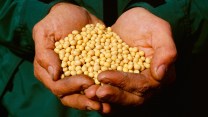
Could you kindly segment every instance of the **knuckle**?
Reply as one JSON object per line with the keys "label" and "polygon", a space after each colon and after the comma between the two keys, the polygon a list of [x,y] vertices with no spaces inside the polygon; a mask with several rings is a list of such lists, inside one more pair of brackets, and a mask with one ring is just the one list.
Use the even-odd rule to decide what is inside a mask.
{"label": "knuckle", "polygon": [[146,83],[144,84],[140,87],[139,87],[137,91],[136,90],[137,94],[141,95],[139,94],[147,92],[150,88],[150,87],[149,83]]}
{"label": "knuckle", "polygon": [[39,64],[43,61],[41,60],[45,60],[44,59],[41,54],[35,54],[34,60],[36,61],[36,64]]}
{"label": "knuckle", "polygon": [[106,86],[105,85],[104,90],[100,90],[99,93],[98,91],[96,95],[101,99],[107,99],[108,98],[114,94],[109,86]]}
{"label": "knuckle", "polygon": [[34,76],[39,79],[40,79],[40,74],[38,64],[36,60],[35,59],[33,64],[34,66]]}
{"label": "knuckle", "polygon": [[34,41],[36,39],[35,36],[39,30],[40,28],[40,26],[38,22],[37,24],[35,24],[32,30],[33,37]]}
{"label": "knuckle", "polygon": [[61,100],[60,98],[61,102],[64,106],[68,106],[67,102],[66,102],[65,98],[61,98]]}
{"label": "knuckle", "polygon": [[38,73],[36,69],[34,69],[34,75],[36,78],[40,78],[39,77]]}
{"label": "knuckle", "polygon": [[173,47],[166,48],[166,50],[164,50],[168,52],[165,54],[165,58],[171,61],[175,61],[175,60],[177,57],[177,51],[175,47],[176,46],[171,46]]}
{"label": "knuckle", "polygon": [[129,73],[125,72],[122,72],[123,76],[123,78],[121,78],[119,83],[119,87],[124,88],[122,87],[126,87],[126,84],[130,84],[131,83],[130,80],[131,82],[134,78],[134,76]]}
{"label": "knuckle", "polygon": [[170,56],[174,58],[175,57],[177,56],[177,50],[175,49],[171,49],[173,50],[169,52]]}
{"label": "knuckle", "polygon": [[168,55],[174,62],[176,60],[177,56],[177,51],[173,50],[171,51],[169,51]]}
{"label": "knuckle", "polygon": [[59,97],[61,96],[61,94],[59,90],[55,87],[51,87],[53,88],[50,88],[51,92],[55,95]]}

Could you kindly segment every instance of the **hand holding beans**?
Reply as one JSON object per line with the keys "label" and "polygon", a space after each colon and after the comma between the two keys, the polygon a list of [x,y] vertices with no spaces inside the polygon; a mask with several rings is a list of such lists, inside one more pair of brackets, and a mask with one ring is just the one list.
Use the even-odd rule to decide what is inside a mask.
{"label": "hand holding beans", "polygon": [[114,103],[122,105],[141,105],[151,94],[165,83],[170,82],[175,78],[174,72],[173,64],[176,58],[176,53],[177,53],[176,49],[171,33],[171,28],[169,24],[165,21],[142,8],[133,8],[123,13],[117,20],[116,23],[112,26],[112,30],[120,36],[123,41],[132,47],[137,47],[140,51],[144,51],[146,58],[151,58],[150,69],[146,69],[139,74],[119,71],[109,71],[101,72],[98,76],[98,80],[105,85],[103,85],[97,88],[96,87],[94,92],[88,90],[84,93],[89,97],[95,96],[105,102]]}
{"label": "hand holding beans", "polygon": [[35,25],[33,29],[33,37],[35,45],[34,71],[35,76],[55,95],[60,98],[61,101],[64,105],[82,110],[100,110],[101,107],[99,102],[92,100],[81,94],[76,92],[84,91],[83,90],[94,84],[94,81],[90,78],[84,75],[74,76],[65,79],[59,80],[62,70],[60,64],[61,64],[58,56],[54,51],[55,46],[54,44],[56,41],[61,39],[68,35],[72,30],[76,29],[80,29],[87,24],[91,23],[95,23],[102,22],[83,8],[69,3],[59,3],[53,6],[48,15]]}
{"label": "hand holding beans", "polygon": [[[101,21],[82,8],[68,3],[56,4],[47,16],[34,27],[33,32],[33,36],[35,44],[35,51],[34,68],[36,77],[57,96],[58,96],[64,105],[83,110],[100,110],[105,113],[109,113],[111,108],[110,103],[122,105],[141,105],[149,95],[147,92],[160,86],[166,75],[166,73],[169,73],[169,69],[176,57],[176,49],[171,34],[171,30],[169,24],[163,20],[153,15],[144,9],[140,8],[133,8],[127,11],[119,17],[116,23],[112,27],[112,33],[111,28],[107,28],[108,36],[115,38],[105,40],[101,38],[96,40],[94,31],[87,31],[87,27],[94,27],[89,25],[83,29],[84,25],[91,24],[102,23]],[[134,62],[138,63],[146,61],[146,65],[135,64]],[[98,30],[97,35],[105,32],[106,31]],[[101,83],[104,85],[95,85],[94,80],[98,84]],[[121,45],[113,43],[114,42],[120,42]],[[135,50],[141,51],[138,55]],[[72,31],[76,29],[83,32]],[[118,38],[118,34],[121,37],[122,41]],[[64,79],[60,79],[61,73],[63,73],[62,78]],[[85,94],[80,94],[83,89]],[[101,24],[97,27],[103,28]],[[90,32],[90,36],[86,34]],[[83,38],[84,34],[87,38]],[[62,43],[66,40],[66,44]],[[107,49],[107,53],[103,51]],[[104,44],[101,44],[102,40]],[[87,57],[84,59],[81,57]],[[140,57],[140,59],[134,59]],[[150,69],[144,69],[145,67]],[[65,53],[70,52],[70,54]],[[61,58],[62,64],[60,61]]]}
{"label": "hand holding beans", "polygon": [[117,20],[116,23],[112,26],[112,30],[121,37],[121,39],[131,47],[137,47],[139,50],[144,52],[146,58],[151,58],[150,68],[144,70],[138,74],[134,73],[119,71],[105,71],[100,73],[97,79],[104,85],[100,86],[92,86],[85,90],[85,95],[92,99],[96,97],[105,102],[121,105],[127,106],[137,106],[141,105],[155,93],[162,86],[167,83],[171,83],[175,78],[174,68],[173,64],[176,58],[176,53],[177,53],[175,45],[171,34],[171,30],[170,26],[167,22],[152,14],[146,10],[142,8],[133,8],[123,13]]}

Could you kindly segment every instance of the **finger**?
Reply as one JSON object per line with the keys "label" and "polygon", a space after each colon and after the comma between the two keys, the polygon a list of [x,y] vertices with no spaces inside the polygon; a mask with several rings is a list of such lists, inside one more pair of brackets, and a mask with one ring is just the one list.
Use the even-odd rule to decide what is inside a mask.
{"label": "finger", "polygon": [[46,87],[50,89],[53,93],[54,94],[59,97],[62,96],[69,94],[76,93],[82,91],[91,85],[94,84],[94,81],[90,78],[84,75],[81,75],[73,76],[69,78],[65,78],[57,81],[53,81],[50,77],[46,70],[39,65],[35,59],[34,62],[34,71],[35,75]]}
{"label": "finger", "polygon": [[72,94],[74,95],[70,95],[64,96],[64,97],[60,99],[63,105],[64,104],[66,106],[67,106],[81,110],[100,110],[101,108],[101,104],[99,102],[91,100],[84,95],[78,94]]}
{"label": "finger", "polygon": [[[101,86],[99,85],[93,85],[91,86],[84,91],[86,97],[93,100],[98,101],[100,101],[98,97],[97,98],[96,93],[97,89]],[[111,112],[111,107],[109,103],[104,103],[103,101],[102,106],[102,108],[100,110],[101,113],[107,114]]]}
{"label": "finger", "polygon": [[105,114],[109,114],[111,111],[111,107],[109,103],[102,103],[102,107],[101,110],[102,108],[101,112]]}
{"label": "finger", "polygon": [[53,87],[54,83],[52,79],[51,78],[51,77],[45,69],[39,65],[40,64],[36,62],[38,61],[34,60],[34,73],[35,77],[43,83],[47,88],[51,89]]}
{"label": "finger", "polygon": [[139,105],[143,103],[144,99],[143,97],[133,94],[123,90],[121,90],[117,87],[116,87],[109,85],[104,85],[100,87],[99,88],[96,92],[97,97],[104,102],[112,103],[116,104],[120,104],[125,106],[128,105]]}
{"label": "finger", "polygon": [[56,81],[55,81],[52,92],[58,96],[62,96],[69,95],[75,93],[80,93],[80,92],[85,90],[86,89],[90,86],[94,84],[94,81],[92,79],[85,75],[77,75],[75,76],[67,77],[63,79]]}
{"label": "finger", "polygon": [[56,80],[60,79],[60,76],[62,72],[60,65],[61,64],[60,61],[57,56],[53,51],[54,50],[48,50],[50,49],[42,51],[41,55],[40,53],[39,55],[38,51],[36,55],[38,56],[37,58],[37,62],[46,70],[49,75],[50,75],[51,79]]}
{"label": "finger", "polygon": [[46,35],[45,31],[43,30],[38,30],[34,28],[34,32],[33,36],[35,44],[35,58],[37,62],[41,66],[46,70],[51,77],[51,78],[55,80],[60,79],[61,68],[60,65],[60,61],[58,56],[53,50],[55,46],[54,43],[55,43],[54,34]]}
{"label": "finger", "polygon": [[146,91],[150,89],[152,89],[159,86],[160,84],[159,82],[155,81],[152,77],[149,69],[147,69],[140,73],[141,74],[130,73],[118,71],[107,71],[101,72],[98,76],[98,80],[103,83],[108,84],[112,84],[110,85],[116,86],[124,90],[135,94],[136,95],[140,95]]}
{"label": "finger", "polygon": [[[155,51],[151,62],[151,72],[155,79],[159,81],[162,79],[166,72],[170,64],[171,64],[175,61],[177,52],[175,45],[172,38],[171,32],[163,32],[165,31],[163,30],[157,30],[157,33],[159,33],[154,35],[156,36],[152,38],[156,38],[154,39],[152,41],[153,44],[152,44]],[[170,31],[170,29],[166,29],[168,30]]]}
{"label": "finger", "polygon": [[84,90],[84,92],[86,96],[87,97],[94,100],[98,100],[98,98],[96,96],[96,90],[101,86],[99,85],[93,85]]}

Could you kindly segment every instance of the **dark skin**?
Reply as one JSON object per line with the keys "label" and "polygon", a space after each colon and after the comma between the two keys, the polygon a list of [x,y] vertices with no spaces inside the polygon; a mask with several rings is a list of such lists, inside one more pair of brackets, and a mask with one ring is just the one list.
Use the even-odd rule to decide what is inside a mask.
{"label": "dark skin", "polygon": [[147,57],[152,57],[151,68],[143,71],[140,74],[128,73],[117,71],[105,71],[99,74],[98,80],[105,85],[101,86],[97,86],[91,87],[85,90],[85,94],[90,98],[96,97],[105,102],[114,103],[122,105],[139,105],[143,104],[145,100],[149,98],[159,88],[163,85],[170,83],[174,80],[175,77],[174,72],[174,68],[173,63],[176,58],[176,48],[172,38],[170,25],[165,21],[155,16],[146,10],[142,8],[134,8],[127,11],[120,16],[112,27],[113,31],[117,33],[127,44],[133,47],[137,47],[139,50],[143,50]]}
{"label": "dark skin", "polygon": [[[60,61],[57,54],[53,50],[55,41],[59,40],[69,34],[74,29],[80,30],[84,26],[87,24],[92,23],[102,22],[83,8],[67,3],[59,3],[54,6],[46,17],[38,23],[35,26],[33,30],[33,36],[35,44],[35,49],[34,70],[36,78],[39,80],[60,99],[63,105],[83,110],[96,110],[105,113],[110,113],[112,110],[110,103],[122,105],[139,105],[143,104],[147,97],[148,97],[152,94],[150,90],[159,88],[163,81],[170,81],[171,77],[165,77],[167,73],[171,70],[170,68],[176,57],[177,52],[173,41],[169,24],[165,21],[155,16],[143,8],[134,8],[127,11],[122,15],[118,19],[112,27],[113,31],[117,33],[128,45],[132,46],[144,51],[147,57],[152,57],[151,68],[143,71],[139,74],[127,73],[116,71],[107,71],[101,72],[98,76],[98,80],[105,85],[95,85],[93,80],[87,76],[83,75],[72,76],[68,78],[60,79],[61,68],[60,65]],[[80,91],[84,91],[85,94],[80,94]]]}

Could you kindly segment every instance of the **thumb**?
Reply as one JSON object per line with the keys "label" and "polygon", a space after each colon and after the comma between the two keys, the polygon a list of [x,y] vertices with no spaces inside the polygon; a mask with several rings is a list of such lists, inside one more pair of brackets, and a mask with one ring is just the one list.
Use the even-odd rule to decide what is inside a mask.
{"label": "thumb", "polygon": [[39,65],[46,70],[53,80],[56,80],[60,79],[61,68],[60,65],[60,61],[57,54],[52,50],[54,49],[46,49],[41,51],[38,49],[36,49],[36,58],[35,58]]}
{"label": "thumb", "polygon": [[55,45],[54,38],[53,36],[45,36],[44,31],[40,32],[42,33],[37,33],[33,35],[34,40],[35,44],[35,59],[40,66],[47,71],[49,76],[54,80],[58,80],[60,77],[61,70],[59,56],[58,58],[58,54],[55,53],[54,50]]}
{"label": "thumb", "polygon": [[160,44],[162,45],[157,45],[159,46],[155,48],[155,50],[151,63],[151,73],[155,79],[155,80],[159,81],[162,80],[162,79],[167,71],[171,64],[175,61],[177,52],[176,49],[174,42],[169,40],[169,43],[166,43],[168,39],[166,38],[167,40],[162,42],[165,42]]}
{"label": "thumb", "polygon": [[60,61],[58,57],[58,55],[55,55],[57,54],[52,51],[54,50],[51,50],[48,52],[47,53],[48,58],[47,58],[41,62],[43,66],[47,71],[49,75],[50,75],[53,80],[57,80],[60,79],[61,73],[62,69],[61,71]]}

